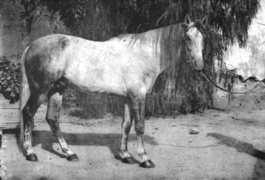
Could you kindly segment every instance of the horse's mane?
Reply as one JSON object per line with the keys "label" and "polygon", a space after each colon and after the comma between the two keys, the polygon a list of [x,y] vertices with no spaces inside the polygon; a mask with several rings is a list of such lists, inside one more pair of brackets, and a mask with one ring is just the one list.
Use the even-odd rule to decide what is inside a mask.
{"label": "horse's mane", "polygon": [[[122,34],[118,36],[112,38],[108,41],[121,41],[128,42],[128,46],[133,46],[139,39],[140,44],[144,46],[152,46],[155,52],[161,52],[157,54],[161,57],[156,57],[160,59],[161,67],[165,67],[166,64],[170,64],[171,68],[172,67],[178,66],[179,58],[185,58],[185,34],[188,28],[195,27],[206,37],[206,31],[204,27],[200,21],[196,21],[190,26],[184,23],[181,23],[160,28],[137,34]],[[175,71],[174,68],[171,70]]]}
{"label": "horse's mane", "polygon": [[[160,55],[161,53],[160,60],[161,58],[160,62],[163,63],[169,63],[172,68],[172,66],[174,67],[177,65],[176,62],[182,55],[185,49],[184,48],[185,40],[184,42],[185,34],[186,30],[188,26],[186,24],[182,23],[180,23],[180,24],[168,26],[161,29],[160,47]],[[164,66],[162,63],[161,66]]]}
{"label": "horse's mane", "polygon": [[150,30],[149,31],[137,34],[122,34],[118,36],[112,38],[107,41],[110,41],[127,42],[128,47],[130,47],[134,46],[137,41],[139,43],[136,45],[140,47],[137,48],[142,48],[141,46],[151,46],[156,54],[159,56],[161,64],[159,64],[163,67],[166,65],[162,63],[164,63],[168,64],[168,62],[174,64],[176,63],[176,59],[180,57],[181,52],[184,41],[185,30],[186,30],[188,26],[183,23],[179,23],[181,24],[172,25],[156,29]]}
{"label": "horse's mane", "polygon": [[161,28],[161,37],[160,44],[161,50],[160,48],[161,54],[161,62],[168,63],[169,63],[172,68],[173,72],[175,71],[175,67],[178,66],[179,61],[180,63],[180,58],[188,58],[186,57],[185,44],[185,37],[186,31],[190,28],[194,27],[198,29],[206,39],[207,35],[205,27],[202,25],[201,21],[196,21],[190,26],[188,26],[188,25],[184,23],[180,23],[175,25],[168,26],[163,28]]}

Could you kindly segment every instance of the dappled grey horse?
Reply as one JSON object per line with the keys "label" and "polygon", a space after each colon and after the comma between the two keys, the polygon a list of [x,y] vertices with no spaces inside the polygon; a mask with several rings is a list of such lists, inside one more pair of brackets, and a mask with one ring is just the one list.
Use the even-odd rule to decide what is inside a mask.
{"label": "dappled grey horse", "polygon": [[63,96],[63,92],[68,85],[85,92],[109,93],[124,96],[126,100],[122,125],[122,135],[120,149],[119,153],[124,163],[135,163],[136,161],[128,151],[127,146],[128,136],[133,120],[135,121],[135,129],[137,137],[138,154],[141,158],[140,166],[149,168],[155,166],[148,156],[144,147],[144,142],[143,138],[145,126],[144,121],[145,102],[146,94],[150,92],[159,74],[165,70],[168,66],[174,66],[180,58],[183,47],[189,56],[189,60],[196,70],[202,70],[204,66],[203,59],[203,53],[205,33],[204,25],[206,20],[197,21],[191,22],[189,17],[187,16],[184,23],[165,27],[138,34],[126,34],[115,37],[103,42],[96,42],[68,35],[56,34],[46,36],[38,39],[31,43],[25,50],[22,57],[22,72],[21,95],[20,107],[21,113],[21,138],[26,159],[30,161],[37,161],[38,159],[32,148],[32,136],[33,118],[38,108],[47,96],[48,104],[46,119],[52,131],[58,140],[63,152],[66,153],[68,161],[73,161],[78,160],[77,154],[71,151],[60,130],[59,125],[59,117]]}

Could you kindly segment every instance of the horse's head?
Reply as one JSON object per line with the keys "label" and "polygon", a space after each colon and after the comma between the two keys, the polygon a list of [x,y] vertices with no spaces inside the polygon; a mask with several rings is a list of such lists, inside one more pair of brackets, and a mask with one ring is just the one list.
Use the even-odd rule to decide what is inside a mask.
{"label": "horse's head", "polygon": [[185,19],[185,23],[187,26],[185,34],[186,50],[190,58],[190,61],[196,70],[202,70],[204,66],[203,56],[204,44],[204,40],[206,36],[205,28],[204,28],[206,21],[206,17],[203,18],[203,20],[199,21],[192,22],[189,17],[188,14]]}

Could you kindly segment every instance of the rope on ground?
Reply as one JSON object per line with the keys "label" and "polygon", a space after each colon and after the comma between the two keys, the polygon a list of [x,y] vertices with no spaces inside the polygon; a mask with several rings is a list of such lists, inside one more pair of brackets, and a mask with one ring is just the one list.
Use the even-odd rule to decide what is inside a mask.
{"label": "rope on ground", "polygon": [[179,145],[171,144],[157,143],[157,145],[165,146],[169,146],[181,148],[203,148],[216,147],[222,145],[221,142],[216,142],[218,143],[213,143],[208,145],[200,146],[183,146]]}

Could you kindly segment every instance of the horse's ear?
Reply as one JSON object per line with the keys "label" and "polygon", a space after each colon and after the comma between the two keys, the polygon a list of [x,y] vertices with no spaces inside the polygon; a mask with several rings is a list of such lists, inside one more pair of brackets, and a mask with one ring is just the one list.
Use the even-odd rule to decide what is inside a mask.
{"label": "horse's ear", "polygon": [[201,23],[204,27],[206,25],[208,20],[207,16],[203,16],[205,17],[201,20]]}
{"label": "horse's ear", "polygon": [[185,17],[185,24],[189,25],[191,22],[189,15],[187,14]]}

